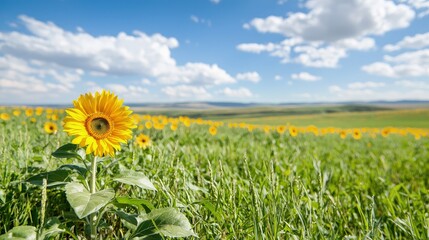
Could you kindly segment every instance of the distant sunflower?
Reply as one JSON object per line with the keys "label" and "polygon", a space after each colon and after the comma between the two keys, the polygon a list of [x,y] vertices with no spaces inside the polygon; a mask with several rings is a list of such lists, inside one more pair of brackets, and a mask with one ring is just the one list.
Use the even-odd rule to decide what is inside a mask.
{"label": "distant sunflower", "polygon": [[286,130],[286,127],[284,126],[278,126],[276,129],[279,134],[283,134]]}
{"label": "distant sunflower", "polygon": [[341,129],[340,134],[341,139],[345,139],[347,136],[347,131],[343,130],[342,131]]}
{"label": "distant sunflower", "polygon": [[4,120],[5,121],[10,120],[10,115],[7,113],[1,113],[0,115],[0,119]]}
{"label": "distant sunflower", "polygon": [[209,129],[209,133],[213,136],[217,134],[217,128],[215,126],[211,126]]}
{"label": "distant sunflower", "polygon": [[354,139],[358,140],[361,139],[362,135],[361,131],[358,129],[354,129],[352,133]]}
{"label": "distant sunflower", "polygon": [[67,115],[64,120],[64,131],[70,135],[75,137],[72,142],[86,148],[86,154],[94,153],[97,156],[114,155],[114,152],[121,149],[120,143],[125,143],[132,138],[132,133],[131,129],[136,127],[130,116],[132,112],[127,106],[122,106],[123,100],[119,100],[117,96],[110,92],[103,90],[101,93],[96,91],[95,95],[89,93],[80,96],[77,100],[73,101],[74,107],[66,110]]}
{"label": "distant sunflower", "polygon": [[46,133],[51,134],[55,134],[57,132],[58,128],[56,124],[52,122],[46,122],[44,125],[44,129]]}
{"label": "distant sunflower", "polygon": [[151,145],[151,141],[149,137],[149,136],[142,134],[141,134],[137,136],[136,140],[136,144],[140,147],[144,149]]}
{"label": "distant sunflower", "polygon": [[289,129],[289,133],[292,137],[296,137],[298,135],[298,131],[296,127],[292,126],[290,126]]}

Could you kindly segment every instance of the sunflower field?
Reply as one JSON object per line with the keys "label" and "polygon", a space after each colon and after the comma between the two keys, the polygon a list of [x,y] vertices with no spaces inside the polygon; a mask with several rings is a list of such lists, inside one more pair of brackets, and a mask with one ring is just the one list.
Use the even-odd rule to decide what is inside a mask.
{"label": "sunflower field", "polygon": [[208,119],[132,113],[117,97],[108,92],[87,94],[74,101],[72,108],[64,109],[21,107],[0,107],[0,239],[163,239],[168,238],[205,239],[429,239],[429,130],[418,128],[320,128],[316,126],[258,125],[241,122],[212,121]]}

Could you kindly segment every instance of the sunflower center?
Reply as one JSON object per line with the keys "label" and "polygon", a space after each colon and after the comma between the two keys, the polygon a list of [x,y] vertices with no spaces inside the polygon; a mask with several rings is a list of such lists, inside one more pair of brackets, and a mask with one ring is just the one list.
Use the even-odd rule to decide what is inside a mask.
{"label": "sunflower center", "polygon": [[96,139],[101,139],[105,138],[111,134],[112,130],[112,123],[109,117],[101,113],[96,113],[87,118],[85,126],[89,134],[90,135]]}
{"label": "sunflower center", "polygon": [[51,130],[54,130],[54,127],[53,126],[49,126],[50,131]]}

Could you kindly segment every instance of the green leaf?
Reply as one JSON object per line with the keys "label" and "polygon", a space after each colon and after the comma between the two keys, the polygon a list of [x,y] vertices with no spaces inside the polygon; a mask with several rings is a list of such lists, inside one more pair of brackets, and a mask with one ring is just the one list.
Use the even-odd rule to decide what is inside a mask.
{"label": "green leaf", "polygon": [[81,156],[76,152],[78,146],[74,144],[69,143],[67,144],[66,144],[57,149],[56,151],[52,153],[52,157],[53,156],[57,158],[75,158],[79,160],[83,160]]}
{"label": "green leaf", "polygon": [[72,173],[68,170],[56,170],[54,171],[46,172],[35,175],[27,179],[26,182],[28,182],[35,185],[42,186],[43,184],[43,179],[47,179],[47,185],[48,187],[67,184],[69,181],[69,175]]}
{"label": "green leaf", "polygon": [[135,206],[139,208],[140,209],[142,205],[146,206],[149,210],[151,210],[155,209],[154,205],[149,201],[144,199],[139,199],[127,197],[117,197],[116,200],[118,203],[123,204]]}
{"label": "green leaf", "polygon": [[15,227],[6,233],[0,236],[0,240],[4,240],[8,239],[13,240],[35,240],[37,236],[36,229],[35,227],[31,226],[18,226],[16,227]]}
{"label": "green leaf", "polygon": [[115,215],[117,215],[122,219],[134,225],[137,225],[138,224],[138,220],[137,219],[138,215],[133,214],[129,214],[125,212],[118,210],[114,212],[117,214]]}
{"label": "green leaf", "polygon": [[70,164],[66,164],[61,166],[57,169],[69,169],[75,171],[81,175],[81,176],[86,177],[87,169],[84,167],[76,165]]}
{"label": "green leaf", "polygon": [[143,173],[132,171],[125,171],[117,177],[116,177],[112,180],[126,184],[137,186],[143,189],[155,190],[156,192],[156,189],[152,183]]}
{"label": "green leaf", "polygon": [[87,216],[92,213],[96,212],[107,204],[114,196],[114,190],[110,189],[103,190],[92,194],[80,183],[73,182],[65,185],[66,195],[67,199],[70,204],[74,210],[79,219],[81,219]]}
{"label": "green leaf", "polygon": [[198,203],[205,207],[208,210],[213,214],[218,222],[222,221],[222,219],[221,215],[217,210],[216,212],[216,208],[211,201],[207,200],[202,200],[204,201],[198,202]]}
{"label": "green leaf", "polygon": [[143,221],[139,225],[136,230],[131,237],[155,237],[158,235],[162,235],[168,237],[180,237],[197,236],[193,231],[191,225],[185,215],[173,208],[163,208],[161,209],[156,209],[144,216]]}
{"label": "green leaf", "polygon": [[56,218],[52,218],[48,219],[42,231],[40,239],[48,239],[54,237],[60,233],[66,232],[65,231],[65,230],[60,228],[60,224],[61,224],[58,218],[54,217]]}

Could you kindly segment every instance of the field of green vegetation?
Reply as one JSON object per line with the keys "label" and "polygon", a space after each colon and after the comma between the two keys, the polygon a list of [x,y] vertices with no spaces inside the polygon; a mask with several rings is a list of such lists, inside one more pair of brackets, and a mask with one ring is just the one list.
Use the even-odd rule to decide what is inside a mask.
{"label": "field of green vegetation", "polygon": [[[289,115],[233,116],[200,115],[196,116],[225,121],[225,126],[218,126],[216,134],[209,134],[209,126],[192,123],[188,128],[180,121],[177,130],[171,130],[168,124],[158,129],[144,127],[144,120],[133,132],[134,137],[113,157],[102,158],[98,166],[98,188],[111,188],[115,190],[115,201],[108,203],[113,207],[105,211],[98,230],[104,239],[121,239],[130,237],[129,222],[118,216],[118,208],[125,209],[134,216],[141,215],[163,207],[173,207],[185,215],[199,239],[429,239],[429,136],[416,139],[410,135],[403,136],[394,134],[384,137],[378,136],[374,138],[365,134],[358,140],[349,136],[343,139],[337,134],[316,135],[309,133],[299,134],[295,137],[273,131],[267,134],[260,130],[231,129],[226,126],[226,121],[266,124],[284,124],[344,127],[429,127],[429,110],[377,111],[373,112],[358,112]],[[10,109],[3,109],[11,115],[10,120],[0,120],[0,236],[16,226],[33,226],[37,228],[48,222],[57,229],[56,234],[45,235],[53,239],[80,238],[84,235],[86,218],[79,219],[67,201],[64,186],[69,181],[83,178],[80,171],[90,164],[88,160],[80,160],[72,156],[60,158],[51,156],[59,147],[72,141],[61,127],[62,112],[59,119],[51,121],[57,124],[58,132],[49,135],[44,130],[47,114],[33,116],[34,120],[24,115],[13,116]],[[112,176],[128,169],[144,173],[158,191],[148,190],[113,181]],[[30,178],[40,173],[59,170],[67,171],[67,178],[50,180],[47,189],[41,188],[40,179]],[[139,148],[133,140],[140,132],[150,137],[151,145],[146,148]],[[47,198],[43,199],[44,190]]]}
{"label": "field of green vegetation", "polygon": [[[244,122],[254,124],[285,125],[305,126],[312,125],[319,127],[330,127],[351,128],[374,127],[378,128],[391,127],[406,127],[429,128],[429,108],[421,108],[399,109],[388,107],[344,105],[345,106],[297,107],[262,107],[218,109],[200,110],[179,110],[175,109],[163,110],[156,110],[150,109],[148,112],[154,114],[163,114],[175,117],[182,115],[198,118],[199,117],[227,122]],[[142,113],[147,112],[137,109]]]}

